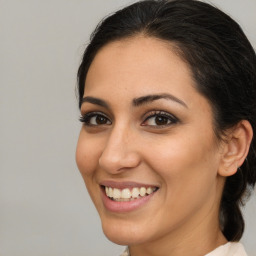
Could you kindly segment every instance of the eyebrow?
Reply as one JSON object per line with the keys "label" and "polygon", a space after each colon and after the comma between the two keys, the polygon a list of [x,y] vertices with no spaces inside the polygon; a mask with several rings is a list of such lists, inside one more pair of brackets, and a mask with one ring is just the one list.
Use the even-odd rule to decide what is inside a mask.
{"label": "eyebrow", "polygon": [[139,106],[152,102],[156,100],[163,99],[171,100],[178,103],[187,108],[189,107],[184,102],[173,95],[165,93],[162,94],[156,94],[148,95],[137,98],[133,100],[133,105],[135,106]]}
{"label": "eyebrow", "polygon": [[83,97],[82,102],[82,103],[87,102],[97,105],[104,107],[108,109],[109,109],[109,106],[105,101],[98,98],[93,97],[89,96],[85,97]]}
{"label": "eyebrow", "polygon": [[[150,95],[142,96],[138,98],[133,99],[132,104],[136,107],[161,99],[164,99],[171,100],[178,103],[187,108],[189,107],[184,102],[173,95],[165,93],[161,94],[154,94]],[[87,96],[82,98],[82,103],[87,102],[104,107],[108,109],[110,109],[108,103],[101,99],[89,96]]]}

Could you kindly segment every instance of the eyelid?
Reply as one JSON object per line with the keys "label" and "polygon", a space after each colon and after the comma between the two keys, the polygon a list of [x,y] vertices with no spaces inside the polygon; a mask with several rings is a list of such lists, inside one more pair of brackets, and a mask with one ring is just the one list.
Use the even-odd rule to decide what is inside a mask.
{"label": "eyelid", "polygon": [[103,108],[105,107],[97,106],[87,105],[86,101],[80,111],[81,116],[86,116],[86,115],[91,113],[93,114],[97,114],[102,115],[111,120],[115,119],[114,118],[114,117],[111,111],[107,109]]}

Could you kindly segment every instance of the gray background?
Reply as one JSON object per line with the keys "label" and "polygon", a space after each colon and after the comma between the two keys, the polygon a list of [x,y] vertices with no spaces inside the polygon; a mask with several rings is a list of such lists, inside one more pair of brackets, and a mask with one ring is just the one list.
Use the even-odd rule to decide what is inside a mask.
{"label": "gray background", "polygon": [[[75,96],[76,72],[85,44],[88,40],[89,34],[102,17],[132,1],[126,0],[96,0],[92,1],[80,0],[54,0],[50,1],[34,0],[0,0],[0,160],[0,256],[113,256],[119,254],[124,248],[112,244],[102,234],[98,216],[87,194],[86,190],[75,163],[75,148],[80,126],[78,121],[79,113]],[[256,48],[256,0],[213,0],[212,2],[233,16],[241,24],[252,43]],[[245,210],[245,214],[247,226],[243,241],[250,255],[256,255],[256,219],[256,198],[254,194]]]}

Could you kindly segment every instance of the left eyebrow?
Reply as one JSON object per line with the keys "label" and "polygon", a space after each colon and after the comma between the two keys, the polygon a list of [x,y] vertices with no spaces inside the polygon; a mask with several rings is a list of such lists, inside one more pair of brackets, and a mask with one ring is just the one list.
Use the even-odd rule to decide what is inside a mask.
{"label": "left eyebrow", "polygon": [[171,100],[175,102],[180,104],[185,107],[188,108],[188,107],[184,102],[173,95],[165,93],[161,94],[156,94],[148,95],[133,99],[133,105],[137,107],[138,106],[139,106],[152,102],[156,100],[163,99]]}

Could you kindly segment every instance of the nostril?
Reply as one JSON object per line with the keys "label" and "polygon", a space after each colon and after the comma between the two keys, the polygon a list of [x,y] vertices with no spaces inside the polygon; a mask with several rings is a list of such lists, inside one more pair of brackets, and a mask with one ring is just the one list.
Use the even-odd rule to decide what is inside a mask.
{"label": "nostril", "polygon": [[109,149],[106,149],[102,154],[99,159],[99,166],[106,171],[113,174],[118,173],[125,170],[137,167],[140,163],[140,159],[139,155],[135,152],[130,151],[122,149],[118,152],[114,151],[110,151]]}

